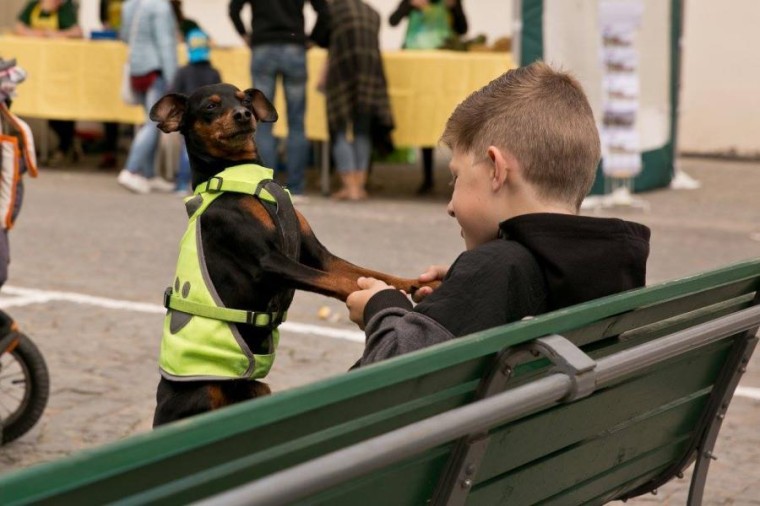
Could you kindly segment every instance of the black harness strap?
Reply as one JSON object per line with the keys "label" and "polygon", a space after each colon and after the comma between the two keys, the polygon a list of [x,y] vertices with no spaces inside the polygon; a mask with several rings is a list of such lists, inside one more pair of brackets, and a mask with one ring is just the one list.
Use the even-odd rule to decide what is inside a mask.
{"label": "black harness strap", "polygon": [[[258,199],[262,190],[266,190],[277,201],[274,208],[262,199],[265,208],[272,218],[279,233],[283,253],[289,258],[297,262],[300,258],[300,252],[301,238],[299,222],[293,205],[289,195],[275,180],[267,179],[260,182],[257,187],[255,195]],[[282,296],[276,298],[271,301],[268,310],[274,312],[281,313],[289,307],[294,296],[295,289],[284,291]]]}

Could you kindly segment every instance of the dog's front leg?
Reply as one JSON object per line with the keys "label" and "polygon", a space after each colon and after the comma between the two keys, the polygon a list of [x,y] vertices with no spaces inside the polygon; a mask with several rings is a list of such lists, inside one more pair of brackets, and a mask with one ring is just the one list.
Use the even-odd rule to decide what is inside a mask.
{"label": "dog's front leg", "polygon": [[284,281],[290,288],[306,290],[338,299],[345,302],[349,294],[359,289],[355,278],[323,271],[303,264],[291,259],[279,252],[273,251],[268,253],[260,260],[262,269],[267,273],[278,277]]}
{"label": "dog's front leg", "polygon": [[[349,293],[359,289],[356,283],[359,277],[371,277],[381,280],[390,285],[411,294],[415,292],[420,286],[431,286],[435,287],[441,282],[421,283],[416,279],[403,278],[372,270],[355,265],[331,253],[317,238],[306,219],[296,210],[301,230],[301,263],[320,271],[331,279],[343,279],[341,286],[347,285],[353,287]],[[348,294],[339,298],[344,301]]]}

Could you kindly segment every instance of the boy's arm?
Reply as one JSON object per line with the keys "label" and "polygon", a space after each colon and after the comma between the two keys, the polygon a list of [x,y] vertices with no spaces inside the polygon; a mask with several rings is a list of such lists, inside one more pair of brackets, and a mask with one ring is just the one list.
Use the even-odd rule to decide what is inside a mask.
{"label": "boy's arm", "polygon": [[[454,335],[433,319],[405,308],[399,307],[390,307],[382,310],[369,320],[365,330],[367,337],[365,348],[361,358],[354,367],[367,365],[454,339]],[[388,293],[400,293],[393,291],[388,291]]]}
{"label": "boy's arm", "polygon": [[363,307],[363,314],[367,339],[365,352],[358,365],[370,363],[402,354],[521,319],[527,315],[535,315],[545,311],[546,290],[539,266],[526,250],[508,241],[498,240],[461,254],[449,270],[442,284],[413,309],[408,299],[398,290],[379,290],[370,297]]}

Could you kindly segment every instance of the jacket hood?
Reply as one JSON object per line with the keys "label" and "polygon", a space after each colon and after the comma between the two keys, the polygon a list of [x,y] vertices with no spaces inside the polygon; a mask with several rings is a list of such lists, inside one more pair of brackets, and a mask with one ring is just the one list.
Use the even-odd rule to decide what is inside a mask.
{"label": "jacket hood", "polygon": [[646,278],[646,263],[649,253],[650,229],[643,225],[614,218],[603,218],[545,213],[536,213],[519,216],[500,223],[500,235],[523,245],[533,254],[544,274],[549,296],[547,310],[553,310],[635,288],[644,287]]}

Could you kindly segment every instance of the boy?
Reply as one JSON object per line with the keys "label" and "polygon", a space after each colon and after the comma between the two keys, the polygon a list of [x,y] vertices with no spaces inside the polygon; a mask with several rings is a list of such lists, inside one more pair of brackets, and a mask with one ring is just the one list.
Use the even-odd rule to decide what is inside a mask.
{"label": "boy", "polygon": [[644,285],[650,233],[646,226],[616,219],[577,216],[580,204],[592,185],[600,157],[600,142],[592,111],[578,82],[568,74],[557,72],[541,61],[503,74],[460,104],[449,119],[441,140],[454,152],[451,164],[453,192],[447,212],[459,222],[466,249],[450,268],[431,267],[419,280],[443,279],[439,288],[419,292],[421,302],[414,308],[404,294],[372,278],[359,278],[360,289],[349,296],[346,303],[352,320],[365,329],[368,341],[358,367],[492,327]]}
{"label": "boy", "polygon": [[[217,69],[210,64],[210,42],[206,33],[199,28],[191,28],[185,37],[188,54],[188,64],[179,69],[170,88],[171,92],[190,96],[197,88],[208,85],[221,83],[221,77]],[[179,167],[175,185],[175,192],[181,196],[185,196],[191,193],[191,174],[188,155],[184,142],[184,138],[181,139]]]}

